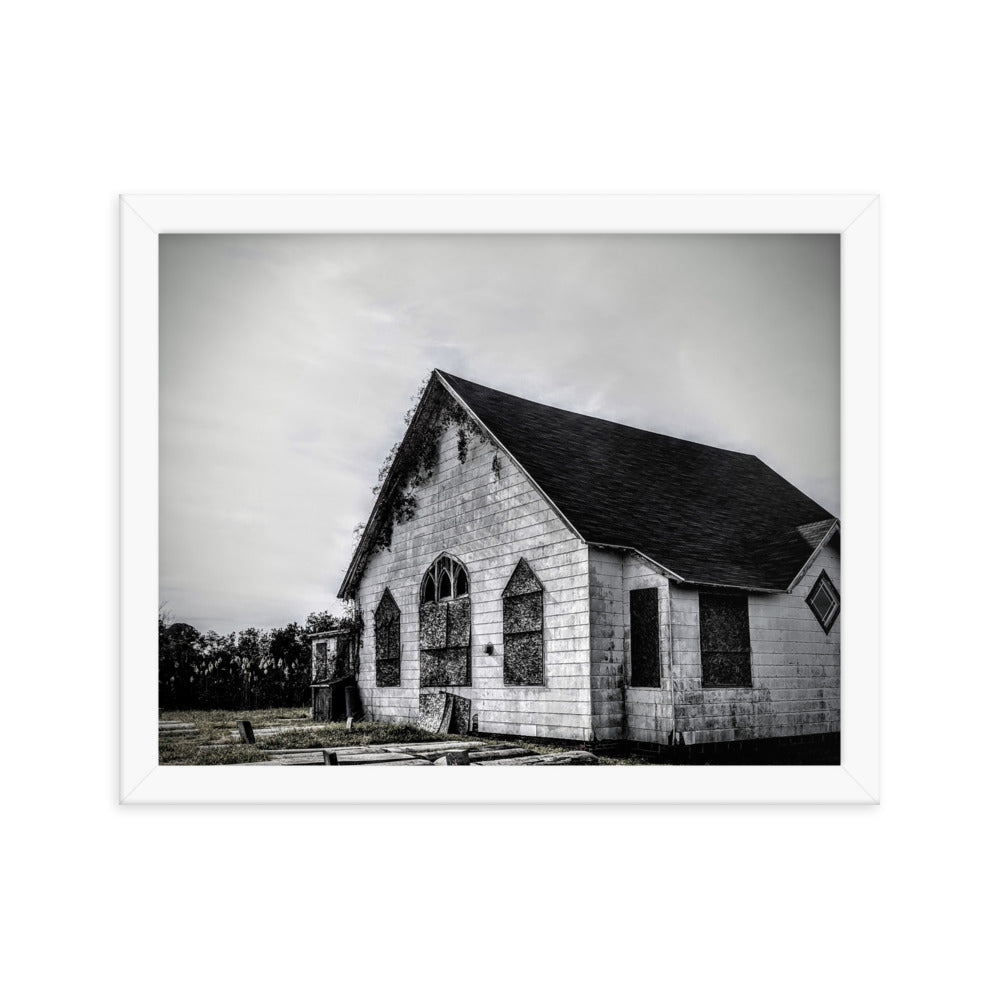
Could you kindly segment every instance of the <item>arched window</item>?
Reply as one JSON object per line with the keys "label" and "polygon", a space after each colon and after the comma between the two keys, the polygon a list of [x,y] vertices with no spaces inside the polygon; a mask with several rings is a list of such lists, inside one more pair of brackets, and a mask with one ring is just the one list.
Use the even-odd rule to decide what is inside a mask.
{"label": "arched window", "polygon": [[468,572],[462,563],[448,554],[441,554],[425,573],[420,589],[420,683],[422,687],[437,686],[467,686],[470,681],[471,606]]}
{"label": "arched window", "polygon": [[504,641],[503,678],[506,685],[544,685],[543,652],[543,590],[540,582],[526,561],[522,557],[515,568],[503,592],[503,633]]}
{"label": "arched window", "polygon": [[425,574],[421,590],[421,603],[438,602],[468,596],[469,590],[467,571],[461,562],[445,553],[438,557]]}
{"label": "arched window", "polygon": [[375,631],[376,686],[398,686],[400,682],[400,610],[387,587],[374,613]]}

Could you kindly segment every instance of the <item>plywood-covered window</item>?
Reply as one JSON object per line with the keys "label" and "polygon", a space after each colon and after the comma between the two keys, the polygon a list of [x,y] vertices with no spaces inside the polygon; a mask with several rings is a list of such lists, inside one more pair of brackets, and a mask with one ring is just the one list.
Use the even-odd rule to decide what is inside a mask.
{"label": "plywood-covered window", "polygon": [[543,645],[543,590],[540,582],[526,561],[522,557],[515,568],[503,592],[503,637],[504,643],[503,672],[504,684],[516,686],[544,684]]}
{"label": "plywood-covered window", "polygon": [[313,676],[315,680],[320,681],[325,680],[329,674],[329,667],[328,642],[314,642],[314,653]]}
{"label": "plywood-covered window", "polygon": [[746,595],[699,593],[700,640],[703,687],[748,687],[752,685],[748,600]]}
{"label": "plywood-covered window", "polygon": [[449,554],[442,554],[428,569],[422,581],[420,591],[419,630],[420,658],[420,683],[421,687],[440,686],[467,686],[470,682],[471,606],[468,572],[463,564]]}
{"label": "plywood-covered window", "polygon": [[630,684],[634,687],[660,687],[660,648],[658,587],[631,590],[629,594],[630,640]]}
{"label": "plywood-covered window", "polygon": [[382,687],[400,685],[400,610],[389,589],[387,587],[374,613],[375,627],[375,645],[376,685]]}

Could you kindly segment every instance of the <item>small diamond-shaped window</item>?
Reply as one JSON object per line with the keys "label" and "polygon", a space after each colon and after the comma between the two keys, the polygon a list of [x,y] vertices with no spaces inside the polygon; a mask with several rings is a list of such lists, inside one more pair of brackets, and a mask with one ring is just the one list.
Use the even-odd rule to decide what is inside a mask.
{"label": "small diamond-shaped window", "polygon": [[806,599],[807,603],[826,633],[830,631],[840,612],[840,595],[825,571],[822,571]]}

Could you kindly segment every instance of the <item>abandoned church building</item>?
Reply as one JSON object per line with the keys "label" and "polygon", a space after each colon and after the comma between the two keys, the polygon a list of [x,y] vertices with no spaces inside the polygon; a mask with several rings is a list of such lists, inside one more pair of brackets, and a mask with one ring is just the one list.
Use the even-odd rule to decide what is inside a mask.
{"label": "abandoned church building", "polygon": [[423,697],[447,691],[468,700],[469,724],[478,733],[665,748],[771,741],[835,740],[839,731],[839,521],[755,457],[633,428],[535,403],[434,370],[389,468],[338,595],[354,601],[360,616],[359,642],[341,652],[355,678],[367,719],[416,722]]}

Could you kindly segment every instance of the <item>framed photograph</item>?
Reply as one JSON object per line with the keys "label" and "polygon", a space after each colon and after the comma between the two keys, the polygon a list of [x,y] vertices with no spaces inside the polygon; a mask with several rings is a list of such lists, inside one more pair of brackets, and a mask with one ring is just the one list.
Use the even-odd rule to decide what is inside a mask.
{"label": "framed photograph", "polygon": [[122,196],[121,203],[121,802],[126,803],[878,803],[879,789],[879,198],[849,195]]}

